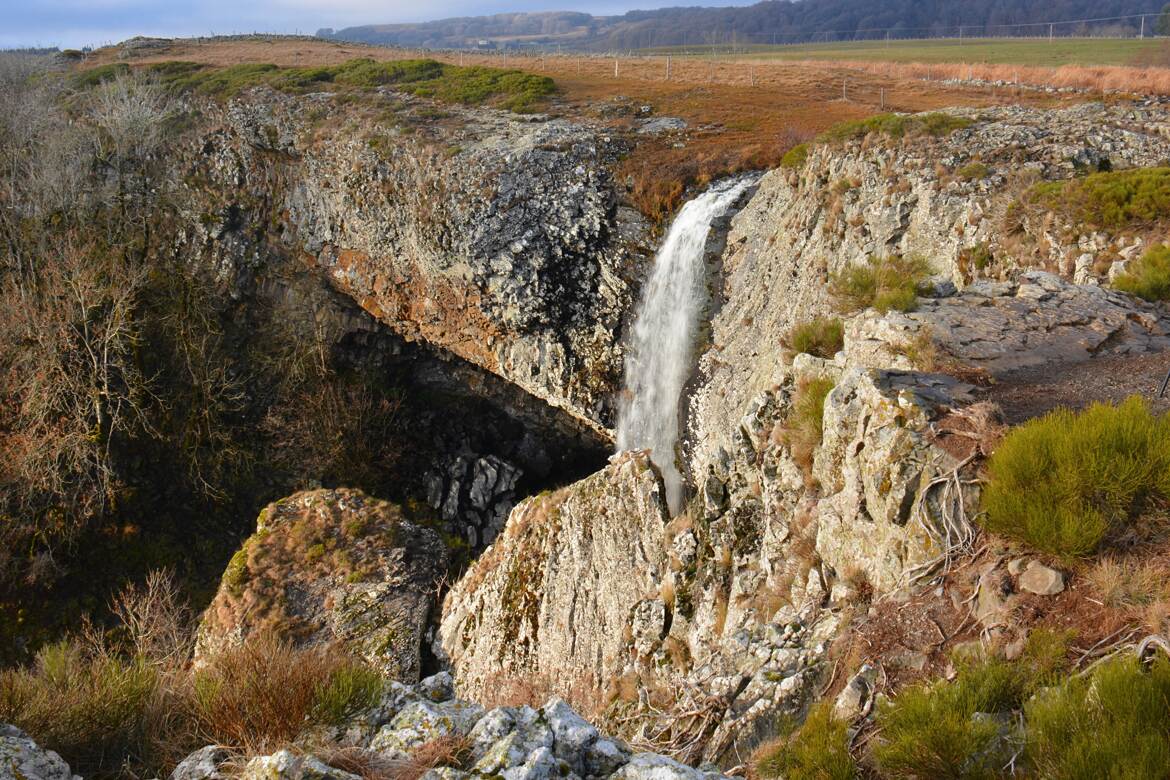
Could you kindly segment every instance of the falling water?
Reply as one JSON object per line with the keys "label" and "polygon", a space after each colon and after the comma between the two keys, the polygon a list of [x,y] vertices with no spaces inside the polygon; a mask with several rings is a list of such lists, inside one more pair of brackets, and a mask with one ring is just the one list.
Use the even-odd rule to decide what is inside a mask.
{"label": "falling water", "polygon": [[741,178],[722,182],[685,204],[678,214],[656,256],[652,273],[644,288],[635,320],[626,365],[626,387],[617,425],[618,451],[650,449],[652,460],[663,476],[669,509],[675,515],[682,509],[683,481],[675,460],[675,445],[679,437],[679,406],[682,390],[691,369],[697,320],[707,297],[704,255],[711,224],[728,210],[753,180]]}

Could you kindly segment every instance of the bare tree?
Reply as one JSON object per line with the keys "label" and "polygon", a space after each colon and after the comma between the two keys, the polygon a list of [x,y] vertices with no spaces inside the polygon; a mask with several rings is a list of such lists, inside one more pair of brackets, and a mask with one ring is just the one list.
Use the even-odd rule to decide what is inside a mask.
{"label": "bare tree", "polygon": [[4,264],[0,269],[24,273],[34,265],[41,246],[20,228],[28,219],[39,219],[51,214],[78,210],[88,183],[95,147],[94,133],[83,125],[70,121],[60,103],[61,79],[47,70],[46,58],[17,54],[0,54],[0,236],[5,243]]}
{"label": "bare tree", "polygon": [[110,252],[65,237],[42,260],[33,280],[8,280],[0,291],[0,308],[7,313],[0,321],[0,498],[8,511],[21,518],[20,528],[8,527],[35,550],[72,537],[84,520],[102,512],[114,499],[117,483],[112,450],[115,437],[148,426],[145,411],[151,397],[150,382],[139,369],[135,352],[140,341],[135,309],[146,278],[142,268],[134,269]]}

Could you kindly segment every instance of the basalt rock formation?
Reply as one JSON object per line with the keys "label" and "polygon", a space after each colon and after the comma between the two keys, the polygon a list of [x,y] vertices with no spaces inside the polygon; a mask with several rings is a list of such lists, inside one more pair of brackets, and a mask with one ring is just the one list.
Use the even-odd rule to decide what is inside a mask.
{"label": "basalt rock formation", "polygon": [[[424,341],[490,371],[600,431],[612,424],[611,396],[620,381],[619,334],[649,227],[635,211],[618,206],[609,168],[623,148],[618,138],[573,122],[487,110],[434,109],[431,103],[392,93],[377,93],[371,107],[383,113],[370,119],[345,110],[326,94],[292,97],[259,88],[230,104],[218,129],[204,137],[188,178],[230,195],[230,202],[209,204],[204,229],[194,231],[191,244],[216,261],[223,276],[245,284],[267,259],[243,246],[250,228],[271,232],[281,250],[317,270],[381,322],[406,339]],[[349,115],[343,127],[326,130],[320,123],[331,115]]]}

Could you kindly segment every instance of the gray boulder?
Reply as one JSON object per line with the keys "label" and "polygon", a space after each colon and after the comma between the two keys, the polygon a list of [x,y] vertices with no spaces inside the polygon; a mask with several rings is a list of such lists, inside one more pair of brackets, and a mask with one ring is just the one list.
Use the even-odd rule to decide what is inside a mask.
{"label": "gray boulder", "polygon": [[170,776],[170,780],[228,780],[229,774],[220,771],[220,767],[229,758],[229,750],[218,745],[208,745],[192,753],[177,765]]}
{"label": "gray boulder", "polygon": [[697,769],[687,766],[662,755],[647,753],[638,753],[633,756],[628,763],[610,776],[615,780],[621,779],[626,780],[706,780],[709,775]]}
{"label": "gray boulder", "polygon": [[259,756],[249,761],[240,776],[240,780],[362,780],[358,776],[329,766],[314,756],[298,756],[287,750],[282,750],[268,756]]}
{"label": "gray boulder", "polygon": [[58,754],[53,751],[40,748],[30,736],[16,727],[4,724],[0,726],[0,780],[81,780],[72,774],[68,765]]}
{"label": "gray boulder", "polygon": [[387,725],[378,732],[371,741],[370,748],[391,758],[407,758],[413,749],[425,743],[442,737],[456,735],[468,736],[478,721],[483,717],[484,711],[478,704],[457,700],[442,702],[419,700],[409,704]]}

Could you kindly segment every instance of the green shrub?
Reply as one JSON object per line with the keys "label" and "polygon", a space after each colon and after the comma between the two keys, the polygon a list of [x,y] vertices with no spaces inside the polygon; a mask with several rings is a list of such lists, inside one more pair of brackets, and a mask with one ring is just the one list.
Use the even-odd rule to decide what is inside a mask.
{"label": "green shrub", "polygon": [[1154,503],[1170,498],[1170,424],[1165,416],[1155,416],[1142,398],[1132,397],[1119,406],[1095,404],[1080,414],[1062,409],[1023,424],[1008,434],[988,462],[989,479],[984,494],[985,524],[991,531],[1024,541],[1037,550],[1071,558],[1093,554],[1109,536],[1130,527],[1136,518]]}
{"label": "green shrub", "polygon": [[919,136],[944,137],[960,129],[968,127],[972,124],[972,120],[943,113],[937,112],[923,115],[910,115],[885,113],[858,120],[846,121],[833,126],[820,135],[815,140],[820,143],[840,143],[863,138],[873,132],[895,138]]}
{"label": "green shrub", "polygon": [[872,754],[882,774],[895,777],[936,778],[972,778],[997,776],[1006,759],[994,747],[1002,727],[995,717],[1017,711],[1033,692],[1056,681],[1067,667],[1065,660],[1069,636],[1045,631],[1037,631],[1030,636],[1023,657],[1013,662],[991,658],[959,665],[956,677],[952,682],[923,683],[906,689],[880,707],[877,717],[881,738]]}
{"label": "green shrub", "polygon": [[1059,213],[1076,225],[1096,229],[1117,229],[1137,223],[1151,223],[1170,216],[1170,167],[1133,169],[1122,171],[1098,173],[1071,180],[1039,183],[1025,192],[1024,201]]}
{"label": "green shrub", "polygon": [[402,91],[447,102],[466,104],[491,103],[513,111],[528,110],[555,92],[555,85],[551,78],[519,71],[476,66],[460,67],[428,59],[380,62],[370,59],[353,59],[339,65],[298,68],[283,68],[267,63],[252,63],[220,68],[207,68],[190,63],[175,62],[149,66],[165,85],[176,91],[191,90],[219,98],[229,98],[248,88],[263,85],[287,92],[296,93],[331,88],[373,89],[382,86],[392,86]]}
{"label": "green shrub", "polygon": [[895,256],[875,257],[871,256],[865,265],[850,265],[830,277],[830,291],[842,313],[851,313],[871,306],[883,313],[891,310],[911,311],[916,307],[918,290],[929,274],[929,268],[925,260],[916,256]]}
{"label": "green shrub", "polygon": [[788,345],[794,352],[810,354],[821,358],[830,359],[843,348],[843,322],[838,318],[818,317],[810,321],[798,324],[792,328],[787,338]]}
{"label": "green shrub", "polygon": [[124,63],[110,63],[81,71],[72,77],[71,82],[74,88],[83,89],[97,86],[102,83],[114,79],[119,75],[129,73],[129,66]]}
{"label": "green shrub", "polygon": [[989,169],[987,165],[979,162],[974,162],[960,168],[957,172],[958,177],[966,181],[970,181],[983,179],[987,177],[989,173]]}
{"label": "green shrub", "polygon": [[86,776],[115,776],[126,756],[135,755],[141,762],[150,755],[155,723],[153,717],[160,692],[160,673],[141,659],[122,659],[104,652],[90,652],[77,641],[65,641],[39,650],[33,665],[26,669],[7,670],[0,674],[0,722],[11,723],[31,734],[42,747],[56,751],[67,761],[74,772]]}
{"label": "green shrub", "polygon": [[1038,777],[1083,780],[1102,778],[1143,778],[1165,777],[1170,760],[1170,662],[1160,656],[1146,672],[1134,657],[1128,655],[1105,662],[1089,676],[1073,677],[1057,688],[1039,693],[1025,708],[1027,728],[1026,758]]}
{"label": "green shrub", "polygon": [[319,683],[315,692],[312,719],[318,723],[334,725],[340,725],[348,719],[377,704],[383,690],[383,678],[378,671],[359,663],[352,663],[335,669],[327,680]]}
{"label": "green shrub", "polygon": [[782,157],[779,164],[781,168],[790,169],[798,169],[802,168],[807,160],[809,152],[809,145],[806,143],[801,143],[788,150]]}
{"label": "green shrub", "polygon": [[1170,300],[1170,245],[1160,245],[1150,249],[1137,261],[1129,264],[1126,272],[1116,277],[1113,286],[1117,289],[1137,296],[1149,301],[1161,301]]}
{"label": "green shrub", "polygon": [[851,780],[857,776],[857,768],[849,749],[848,724],[833,717],[832,700],[827,700],[812,708],[800,729],[789,737],[764,746],[754,757],[755,776],[761,778],[782,778],[786,780]]}

